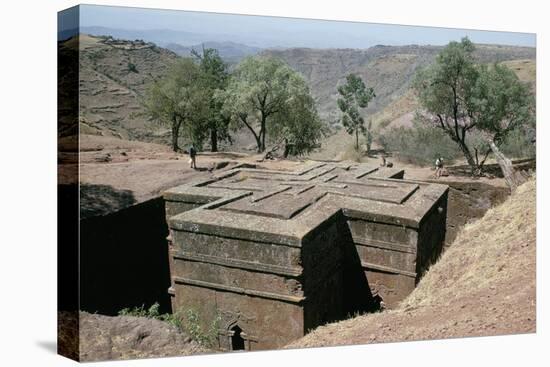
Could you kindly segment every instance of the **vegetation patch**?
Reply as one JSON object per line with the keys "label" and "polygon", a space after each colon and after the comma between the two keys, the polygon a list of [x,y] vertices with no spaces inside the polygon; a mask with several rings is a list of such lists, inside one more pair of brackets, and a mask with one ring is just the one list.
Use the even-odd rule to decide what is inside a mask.
{"label": "vegetation patch", "polygon": [[443,157],[447,163],[451,163],[461,155],[461,153],[457,146],[446,133],[439,129],[435,129],[431,127],[424,126],[417,122],[413,128],[399,127],[389,129],[378,137],[379,142],[386,152],[390,152],[402,162],[410,163],[422,166],[433,165],[437,157]]}
{"label": "vegetation patch", "polygon": [[139,307],[129,308],[125,308],[118,312],[118,316],[129,316],[150,318],[159,320],[167,322],[175,326],[180,330],[184,330],[183,329],[181,321],[176,314],[170,314],[166,313],[161,315],[159,311],[160,305],[157,303],[155,303],[148,308],[143,305]]}
{"label": "vegetation patch", "polygon": [[185,332],[194,340],[203,347],[212,348],[217,340],[220,318],[219,315],[215,317],[210,325],[205,329],[201,324],[201,320],[200,316],[196,310],[190,309],[183,311],[181,310],[172,314],[167,313],[163,314],[159,314],[159,304],[155,303],[147,309],[144,305],[138,307],[121,309],[118,314],[120,316],[129,316],[149,318],[163,321],[175,326],[179,330]]}

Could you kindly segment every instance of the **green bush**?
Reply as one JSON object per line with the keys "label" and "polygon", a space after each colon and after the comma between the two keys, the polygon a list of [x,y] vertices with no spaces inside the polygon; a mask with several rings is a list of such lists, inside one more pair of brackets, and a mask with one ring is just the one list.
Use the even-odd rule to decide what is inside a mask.
{"label": "green bush", "polygon": [[[412,128],[399,127],[390,129],[378,136],[378,140],[386,152],[391,152],[402,161],[422,166],[433,165],[437,156],[442,156],[447,164],[464,157],[457,144],[441,129],[415,121]],[[530,136],[520,129],[510,132],[499,146],[500,150],[510,158],[530,158],[536,155],[536,147],[530,140]],[[477,149],[479,160],[482,160],[485,153],[489,150],[489,146],[484,137],[472,129],[468,137],[467,144],[474,156]]]}
{"label": "green bush", "polygon": [[134,63],[130,62],[128,62],[128,71],[131,72],[138,73],[137,67]]}
{"label": "green bush", "polygon": [[500,148],[502,152],[510,158],[530,158],[535,157],[536,153],[536,149],[535,145],[530,140],[528,136],[525,132],[518,129],[511,132],[506,137],[501,144]]}
{"label": "green bush", "polygon": [[407,128],[403,127],[393,128],[380,135],[378,139],[380,143],[386,152],[392,152],[400,161],[423,166],[434,164],[436,158],[439,156],[443,157],[447,164],[462,156],[457,145],[442,130],[436,128],[415,123],[412,128]]}
{"label": "green bush", "polygon": [[219,325],[221,319],[219,315],[217,315],[209,326],[207,330],[203,330],[201,326],[200,319],[198,312],[192,309],[188,309],[182,316],[182,312],[177,312],[173,314],[160,314],[159,310],[160,304],[156,303],[146,309],[144,305],[138,307],[121,309],[118,314],[120,316],[129,316],[150,318],[159,320],[170,323],[180,330],[185,332],[194,340],[198,343],[206,347],[212,347],[217,340]]}
{"label": "green bush", "polygon": [[139,307],[129,308],[125,308],[118,312],[118,316],[130,316],[150,318],[159,320],[167,322],[175,326],[180,330],[183,330],[182,324],[180,319],[177,314],[160,314],[159,309],[160,305],[157,303],[155,303],[147,309],[143,305]]}
{"label": "green bush", "polygon": [[200,318],[198,312],[192,309],[188,309],[185,313],[186,322],[183,325],[183,329],[196,341],[200,344],[206,347],[210,347],[214,346],[218,336],[219,322],[220,324],[221,319],[219,315],[216,316],[210,325],[207,330],[203,330],[200,322]]}

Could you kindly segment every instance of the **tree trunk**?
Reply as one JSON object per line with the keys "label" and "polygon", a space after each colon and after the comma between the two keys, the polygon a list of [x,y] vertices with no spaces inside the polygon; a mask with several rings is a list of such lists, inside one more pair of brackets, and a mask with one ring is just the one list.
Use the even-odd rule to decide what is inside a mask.
{"label": "tree trunk", "polygon": [[288,143],[288,139],[286,137],[284,140],[284,150],[283,157],[286,159],[288,157],[290,148]]}
{"label": "tree trunk", "polygon": [[255,136],[257,147],[257,153],[261,153],[263,151],[261,145],[261,140],[260,138]]}
{"label": "tree trunk", "polygon": [[473,174],[480,174],[480,172],[477,172],[478,168],[479,168],[473,156],[468,147],[465,143],[464,141],[459,140],[459,146],[463,154],[466,159],[468,164],[471,168]]}
{"label": "tree trunk", "polygon": [[172,125],[172,150],[175,152],[179,152],[180,150],[178,143],[179,131],[181,124],[182,123],[176,119],[178,118],[173,118]]}
{"label": "tree trunk", "polygon": [[253,135],[256,141],[257,147],[257,153],[261,153],[262,152],[261,147],[261,141],[260,136],[262,132],[263,131],[260,131],[260,135],[256,134],[255,130],[253,128],[247,121],[247,117],[242,115],[239,117],[243,123],[249,130]]}
{"label": "tree trunk", "polygon": [[526,182],[526,177],[521,174],[521,172],[514,170],[511,160],[506,157],[498,148],[492,139],[489,144],[494,155],[503,173],[504,178],[507,184],[510,188],[511,192],[514,192],[517,187]]}
{"label": "tree trunk", "polygon": [[217,152],[218,150],[218,141],[217,130],[215,129],[211,129],[210,132],[211,148],[211,152]]}
{"label": "tree trunk", "polygon": [[358,135],[358,131],[356,128],[355,132],[356,138],[356,150],[359,151]]}
{"label": "tree trunk", "polygon": [[261,152],[264,152],[265,150],[265,145],[266,127],[266,119],[263,113],[262,112],[261,125]]}
{"label": "tree trunk", "polygon": [[372,144],[372,139],[370,135],[370,132],[368,132],[366,145],[367,147],[367,155],[370,155]]}

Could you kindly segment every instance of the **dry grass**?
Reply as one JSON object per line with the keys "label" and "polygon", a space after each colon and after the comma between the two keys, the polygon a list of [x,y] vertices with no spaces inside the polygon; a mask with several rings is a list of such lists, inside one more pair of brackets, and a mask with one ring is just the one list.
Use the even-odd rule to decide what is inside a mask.
{"label": "dry grass", "polygon": [[534,332],[536,328],[535,286],[536,232],[536,186],[534,178],[521,187],[503,204],[488,211],[483,218],[466,226],[452,245],[424,277],[415,290],[397,309],[376,314],[365,315],[320,327],[287,347],[303,347],[446,338],[451,337],[482,336]]}
{"label": "dry grass", "polygon": [[413,113],[418,106],[418,101],[412,89],[409,89],[401,96],[389,104],[380,111],[372,116],[373,126],[376,132],[380,133],[382,131],[388,128],[401,126],[410,127],[412,124]]}
{"label": "dry grass", "polygon": [[363,153],[360,146],[360,150],[355,149],[355,145],[353,144],[352,144],[347,146],[346,150],[341,153],[337,158],[337,159],[347,161],[351,161],[359,163],[368,161],[368,157]]}
{"label": "dry grass", "polygon": [[[482,219],[471,224],[467,224],[444,256],[424,277],[419,286],[404,303],[402,307],[419,307],[427,305],[448,305],[457,297],[489,288],[496,282],[505,282],[522,273],[534,264],[534,257],[522,255],[535,255],[536,211],[535,179],[517,189],[515,195],[501,206],[489,210]],[[521,251],[530,245],[529,251]]]}
{"label": "dry grass", "polygon": [[522,82],[529,83],[533,88],[533,92],[535,92],[534,88],[536,80],[536,61],[528,59],[526,60],[512,60],[501,62],[515,72],[518,77]]}

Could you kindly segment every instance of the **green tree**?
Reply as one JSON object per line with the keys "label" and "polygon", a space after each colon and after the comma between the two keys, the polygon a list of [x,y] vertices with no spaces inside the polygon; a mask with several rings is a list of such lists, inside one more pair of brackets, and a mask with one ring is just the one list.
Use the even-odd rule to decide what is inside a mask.
{"label": "green tree", "polygon": [[145,97],[142,103],[145,108],[146,114],[153,120],[171,127],[172,151],[180,151],[178,140],[181,135],[185,135],[192,140],[200,140],[200,136],[196,137],[200,130],[194,128],[197,116],[204,116],[205,114],[203,101],[207,96],[203,88],[200,88],[201,83],[201,74],[198,66],[194,63],[192,59],[186,58],[178,61],[172,66],[164,77],[152,83],[145,93]]}
{"label": "green tree", "polygon": [[338,88],[338,92],[342,98],[337,99],[337,104],[342,113],[342,123],[346,130],[351,135],[355,135],[356,141],[355,148],[359,151],[359,134],[362,133],[367,137],[367,141],[372,141],[372,138],[369,138],[370,130],[366,128],[364,119],[361,115],[360,109],[368,107],[368,103],[376,96],[372,88],[367,88],[361,78],[354,74],[349,74],[346,78],[346,83]]}
{"label": "green tree", "polygon": [[[236,125],[241,125],[247,128],[255,138],[258,152],[264,152],[266,148],[266,138],[269,134],[271,139],[288,139],[288,152],[306,152],[316,143],[319,120],[315,106],[303,77],[294,71],[281,60],[269,57],[258,56],[246,58],[239,63],[231,77],[225,92],[217,95],[224,101],[224,111]],[[303,120],[297,121],[297,116],[302,116]],[[298,138],[300,132],[308,131]],[[290,148],[290,144],[294,144],[294,148]]]}
{"label": "green tree", "polygon": [[207,104],[205,114],[202,121],[194,127],[202,132],[207,131],[210,140],[211,152],[218,152],[218,140],[231,140],[229,133],[229,126],[230,118],[223,114],[222,108],[223,106],[223,100],[214,97],[215,95],[225,90],[227,86],[229,75],[227,65],[222,59],[216,49],[209,48],[203,49],[201,54],[193,49],[191,53],[199,62],[199,66],[201,73],[201,87],[206,95],[206,99],[203,102]]}
{"label": "green tree", "polygon": [[451,42],[440,52],[432,66],[418,73],[413,83],[414,88],[419,99],[420,103],[426,114],[420,117],[431,120],[448,134],[453,141],[458,144],[469,165],[474,168],[478,165],[467,143],[467,133],[475,127],[474,123],[470,118],[468,108],[471,104],[471,99],[477,78],[479,73],[475,66],[473,56],[474,46],[468,38],[464,38],[459,42]]}
{"label": "green tree", "polygon": [[286,159],[289,155],[298,156],[309,153],[320,146],[321,138],[327,134],[328,130],[327,126],[320,118],[317,111],[314,99],[310,95],[309,90],[305,83],[299,83],[297,88],[291,91],[293,96],[288,100],[284,109],[279,113],[274,116],[275,120],[272,129],[273,140],[279,141],[283,146],[283,155]]}
{"label": "green tree", "polygon": [[[442,129],[459,147],[471,168],[473,173],[480,174],[489,153],[502,142],[510,132],[528,124],[533,124],[533,103],[528,88],[519,81],[516,75],[505,66],[496,64],[490,67],[476,64],[473,55],[475,48],[469,38],[464,38],[459,42],[450,42],[437,57],[434,64],[416,75],[413,85],[422,108],[418,115],[420,119]],[[476,139],[469,140],[471,132]]]}
{"label": "green tree", "polygon": [[[535,129],[534,98],[531,94],[527,85],[521,83],[516,74],[504,65],[495,64],[491,67],[482,64],[479,68],[479,76],[475,86],[470,108],[471,112],[471,117],[475,125],[489,145],[484,157],[492,152],[500,166],[506,180],[512,191],[525,181],[525,177],[521,173],[514,170],[511,161],[500,151],[499,147],[511,133],[519,131],[527,134],[528,129]],[[482,167],[479,167],[480,172]]]}
{"label": "green tree", "polygon": [[491,66],[483,65],[478,66],[479,74],[474,90],[469,108],[472,120],[477,129],[484,133],[488,142],[499,146],[510,133],[519,129],[535,128],[534,107],[534,98],[526,84],[521,83],[516,74],[505,65],[495,64]]}

